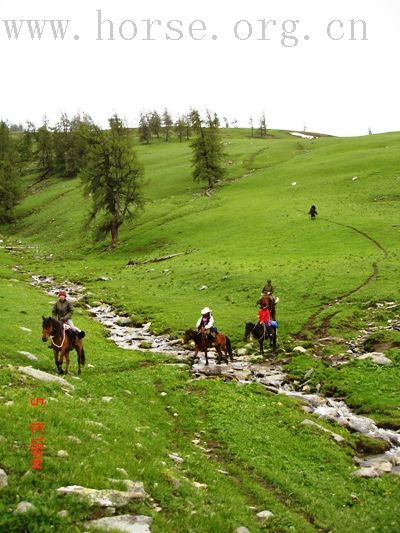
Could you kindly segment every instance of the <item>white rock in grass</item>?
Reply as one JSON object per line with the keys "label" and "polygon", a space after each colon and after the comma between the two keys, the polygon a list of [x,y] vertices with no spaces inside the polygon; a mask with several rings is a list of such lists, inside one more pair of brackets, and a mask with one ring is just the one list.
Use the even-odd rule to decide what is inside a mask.
{"label": "white rock in grass", "polygon": [[61,458],[68,458],[69,456],[68,452],[64,450],[60,450],[57,452],[57,456]]}
{"label": "white rock in grass", "polygon": [[235,531],[235,533],[250,533],[250,532],[246,527],[242,526],[240,527],[238,527]]}
{"label": "white rock in grass", "polygon": [[107,396],[103,396],[102,399],[103,402],[110,403],[113,399],[113,397]]}
{"label": "white rock in grass", "polygon": [[28,359],[34,361],[38,361],[38,357],[34,355],[29,352],[23,351],[19,351],[18,353],[24,356]]}
{"label": "white rock in grass", "polygon": [[87,368],[94,368],[94,365],[93,365],[89,363],[88,365],[87,363]]}
{"label": "white rock in grass", "polygon": [[77,443],[75,444],[80,444],[83,442],[77,437],[73,436],[69,436],[66,438],[72,442]]}
{"label": "white rock in grass", "polygon": [[132,481],[129,485],[129,490],[125,491],[113,490],[112,489],[108,490],[105,489],[101,490],[87,488],[77,485],[68,486],[57,489],[58,494],[75,494],[80,499],[88,500],[91,505],[98,505],[102,507],[123,507],[133,500],[138,500],[143,501],[145,498],[145,493],[143,483]]}
{"label": "white rock in grass", "polygon": [[293,352],[297,353],[301,353],[303,354],[307,352],[307,351],[304,347],[300,346],[296,346],[293,350]]}
{"label": "white rock in grass", "polygon": [[353,182],[357,180],[358,178],[358,176],[354,176],[353,178],[352,176],[352,180]]}
{"label": "white rock in grass", "polygon": [[64,518],[68,516],[69,514],[67,510],[62,510],[57,513],[57,514],[59,517]]}
{"label": "white rock in grass", "polygon": [[208,488],[208,485],[203,483],[198,483],[200,482],[193,481],[192,483],[193,487],[200,489],[204,489]]}
{"label": "white rock in grass", "polygon": [[72,390],[74,389],[74,386],[64,379],[58,376],[52,375],[40,370],[32,368],[31,366],[22,367],[18,367],[18,372],[29,376],[41,381],[48,382],[53,382]]}
{"label": "white rock in grass", "polygon": [[127,478],[129,475],[127,471],[123,468],[116,468],[116,471],[123,475]]}
{"label": "white rock in grass", "polygon": [[14,511],[13,515],[14,514],[22,514],[26,513],[30,511],[34,511],[35,509],[34,505],[29,502],[23,501],[21,502],[20,502]]}
{"label": "white rock in grass", "polygon": [[178,463],[183,463],[184,461],[185,460],[176,454],[169,454],[168,456],[174,461]]}
{"label": "white rock in grass", "polygon": [[292,182],[292,186],[295,187],[297,184],[297,182]]}
{"label": "white rock in grass", "polygon": [[274,516],[273,513],[267,510],[263,510],[265,511],[258,512],[256,516],[261,519],[268,519]]}
{"label": "white rock in grass", "polygon": [[8,477],[6,473],[3,469],[0,469],[0,489],[6,487],[8,484]]}
{"label": "white rock in grass", "polygon": [[361,355],[356,358],[360,360],[371,359],[374,363],[382,365],[388,365],[392,363],[393,362],[382,353],[378,352],[369,352],[371,353],[366,353]]}
{"label": "white rock in grass", "polygon": [[121,515],[113,517],[106,517],[90,521],[84,523],[84,527],[92,527],[106,531],[115,530],[127,533],[151,533],[150,526],[152,522],[152,518],[144,515]]}
{"label": "white rock in grass", "polygon": [[19,329],[21,329],[23,331],[28,332],[32,332],[32,330],[28,328],[20,326]]}

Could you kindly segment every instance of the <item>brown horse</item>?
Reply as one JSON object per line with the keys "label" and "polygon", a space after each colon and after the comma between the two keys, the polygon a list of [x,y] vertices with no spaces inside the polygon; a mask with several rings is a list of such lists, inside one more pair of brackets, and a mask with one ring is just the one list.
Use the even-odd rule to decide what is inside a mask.
{"label": "brown horse", "polygon": [[228,362],[228,356],[231,361],[233,361],[233,357],[231,343],[229,337],[222,333],[217,333],[215,337],[213,337],[206,332],[203,328],[199,331],[189,329],[185,331],[184,338],[184,342],[186,343],[193,339],[195,346],[195,359],[200,351],[204,352],[207,366],[209,364],[208,357],[208,349],[214,347],[217,353],[217,364],[221,364],[223,358],[227,364]]}
{"label": "brown horse", "polygon": [[[59,374],[68,373],[69,363],[69,352],[75,348],[78,356],[78,374],[81,374],[81,365],[84,366],[85,362],[85,352],[84,352],[82,340],[69,330],[65,330],[63,324],[57,320],[51,317],[43,317],[42,330],[42,339],[45,343],[50,337],[52,342],[51,346],[53,349],[55,358],[55,362]],[[62,368],[64,356],[66,361],[65,373]]]}

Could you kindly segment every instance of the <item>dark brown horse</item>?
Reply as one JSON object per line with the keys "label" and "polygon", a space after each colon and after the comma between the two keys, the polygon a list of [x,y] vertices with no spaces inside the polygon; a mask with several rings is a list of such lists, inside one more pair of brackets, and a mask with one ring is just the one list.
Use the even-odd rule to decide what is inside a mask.
{"label": "dark brown horse", "polygon": [[258,323],[254,324],[251,322],[245,322],[245,330],[244,339],[247,340],[250,335],[259,342],[260,350],[260,354],[263,355],[264,353],[264,341],[269,339],[270,346],[275,350],[277,341],[277,335],[276,328]]}
{"label": "dark brown horse", "polygon": [[[55,362],[59,374],[68,373],[69,363],[69,352],[75,348],[78,356],[78,374],[81,374],[81,365],[84,366],[85,362],[85,354],[82,341],[78,336],[69,330],[65,330],[63,324],[57,320],[51,317],[43,317],[42,330],[42,339],[45,343],[50,337],[52,342],[51,346],[53,349],[55,358]],[[65,373],[62,368],[64,357],[66,361]]]}
{"label": "dark brown horse", "polygon": [[187,343],[191,340],[193,340],[195,344],[195,359],[199,352],[204,352],[207,366],[209,364],[208,357],[208,350],[213,347],[214,347],[217,353],[217,364],[221,364],[223,358],[227,364],[228,362],[228,356],[231,361],[233,361],[233,357],[231,343],[229,337],[222,333],[218,332],[214,338],[203,329],[199,331],[189,329],[185,331],[184,338],[184,342]]}

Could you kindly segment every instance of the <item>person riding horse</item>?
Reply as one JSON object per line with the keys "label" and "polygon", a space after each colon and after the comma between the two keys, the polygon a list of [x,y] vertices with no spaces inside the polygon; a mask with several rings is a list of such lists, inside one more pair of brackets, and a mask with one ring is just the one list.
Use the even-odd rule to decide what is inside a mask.
{"label": "person riding horse", "polygon": [[85,332],[81,330],[74,325],[72,320],[73,308],[72,303],[67,299],[67,295],[65,291],[61,290],[58,294],[58,300],[54,305],[52,311],[52,316],[63,324],[67,324],[72,333],[77,335],[81,339],[85,337]]}
{"label": "person riding horse", "polygon": [[267,280],[266,284],[263,288],[263,290],[256,304],[261,308],[266,305],[270,312],[271,318],[272,320],[276,320],[276,305],[279,301],[278,297],[273,295],[273,290],[274,290],[272,285],[271,280]]}
{"label": "person riding horse", "polygon": [[209,334],[214,338],[217,336],[218,330],[214,325],[214,318],[212,314],[212,310],[208,307],[206,307],[201,310],[201,317],[197,320],[196,326],[198,331],[204,331],[204,333]]}
{"label": "person riding horse", "polygon": [[268,324],[269,326],[270,318],[270,311],[266,303],[263,303],[261,308],[259,309],[258,313],[258,317],[259,323],[263,325],[265,328]]}
{"label": "person riding horse", "polygon": [[271,280],[267,280],[266,284],[265,285],[262,290],[262,293],[266,294],[270,294],[270,296],[273,292],[273,288]]}

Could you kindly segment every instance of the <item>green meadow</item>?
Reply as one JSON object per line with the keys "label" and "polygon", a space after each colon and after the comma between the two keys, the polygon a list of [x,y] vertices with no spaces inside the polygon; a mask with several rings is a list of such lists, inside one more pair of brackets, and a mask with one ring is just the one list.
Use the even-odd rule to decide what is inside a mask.
{"label": "green meadow", "polygon": [[[278,301],[278,351],[265,357],[283,365],[293,380],[299,380],[312,368],[311,391],[320,385],[322,393],[344,398],[349,406],[386,427],[400,430],[400,334],[397,330],[370,341],[371,350],[380,345],[393,364],[382,367],[364,360],[335,367],[330,364],[330,355],[346,352],[345,341],[354,337],[369,324],[384,326],[397,312],[375,306],[382,302],[399,302],[400,226],[400,132],[354,138],[319,136],[312,140],[297,138],[284,131],[272,131],[267,139],[252,138],[248,129],[223,129],[226,176],[210,197],[191,177],[191,151],[187,142],[155,142],[135,147],[145,169],[145,208],[133,222],[122,225],[119,248],[109,251],[107,241],[94,243],[84,221],[89,207],[79,180],[53,177],[38,182],[36,172],[24,176],[24,199],[17,208],[15,225],[0,228],[2,242],[0,271],[1,409],[0,467],[8,473],[8,485],[0,493],[0,532],[81,532],[85,519],[102,517],[102,511],[55,492],[58,487],[75,484],[98,489],[110,488],[109,478],[119,477],[117,468],[125,468],[130,479],[139,481],[161,509],[158,513],[150,499],[130,505],[119,512],[153,516],[152,532],[233,532],[242,525],[252,531],[399,532],[400,477],[392,474],[372,479],[353,478],[354,458],[360,451],[360,437],[335,423],[317,421],[345,438],[341,445],[312,427],[300,425],[307,416],[297,400],[267,392],[261,385],[240,385],[218,379],[193,381],[189,372],[167,356],[118,349],[107,337],[106,331],[88,315],[84,303],[106,302],[138,323],[151,322],[151,330],[179,339],[185,329],[194,326],[203,306],[212,308],[217,326],[231,337],[234,351],[244,346],[244,321],[257,318],[256,301],[267,278],[272,280]],[[41,316],[50,314],[52,298],[29,284],[31,274],[53,276],[61,288],[66,279],[86,286],[87,296],[75,309],[74,320],[85,332],[86,367],[77,381],[76,355],[72,353],[69,380],[76,388],[68,394],[58,385],[26,379],[15,368],[28,364],[55,374],[53,354],[41,340]],[[44,422],[45,447],[42,471],[30,470],[30,421]],[[31,501],[37,510],[25,515],[12,514],[19,501]],[[334,339],[322,351],[314,349],[318,337]],[[32,407],[28,402],[35,397],[45,397],[45,407]],[[275,515],[266,522],[255,514],[266,509]],[[308,349],[305,355],[293,355],[292,348],[300,344]],[[161,262],[139,262],[174,254],[183,254]],[[31,363],[19,351],[35,353],[39,360]],[[313,222],[307,213],[313,203],[319,214]],[[178,465],[168,457],[174,452],[185,460]],[[68,458],[57,457],[58,450],[67,450]],[[62,509],[68,510],[67,518],[56,515]],[[114,398],[108,403],[101,400],[104,395]],[[79,445],[68,436],[80,438]]]}

